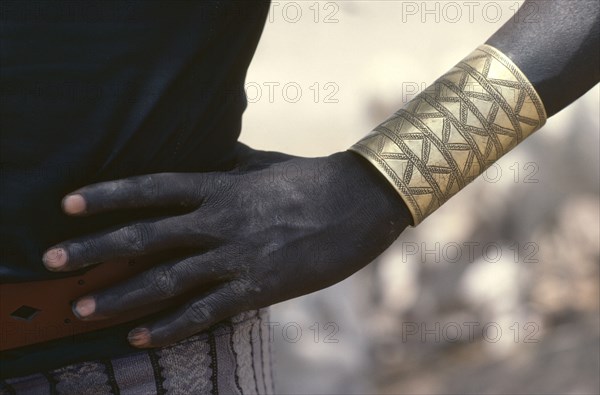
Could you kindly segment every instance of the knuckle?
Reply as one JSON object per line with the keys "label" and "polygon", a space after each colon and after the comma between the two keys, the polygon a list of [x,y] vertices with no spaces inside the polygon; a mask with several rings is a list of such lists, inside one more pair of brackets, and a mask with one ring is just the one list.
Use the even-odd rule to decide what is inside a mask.
{"label": "knuckle", "polygon": [[263,286],[259,283],[250,279],[238,279],[230,282],[228,286],[229,290],[228,294],[231,300],[235,300],[238,307],[244,310],[252,308],[263,298]]}
{"label": "knuckle", "polygon": [[153,199],[159,195],[159,184],[155,175],[147,175],[141,176],[138,180],[138,189],[140,198],[145,199]]}
{"label": "knuckle", "polygon": [[231,280],[228,286],[230,291],[232,295],[241,297],[246,296],[253,291],[250,281],[242,279]]}
{"label": "knuckle", "polygon": [[228,196],[233,184],[233,179],[226,174],[213,174],[204,178],[202,182],[198,183],[199,191],[203,195],[211,199],[223,199]]}
{"label": "knuckle", "polygon": [[150,278],[150,286],[153,292],[162,298],[167,299],[173,297],[177,295],[178,288],[178,284],[176,279],[174,275],[166,268],[162,267],[156,267],[151,270],[149,274]]}
{"label": "knuckle", "polygon": [[191,323],[200,324],[207,323],[212,321],[212,315],[211,311],[212,311],[207,303],[202,301],[198,301],[200,302],[195,302],[189,305],[187,309],[186,314],[188,319]]}
{"label": "knuckle", "polygon": [[143,223],[125,226],[120,233],[123,242],[124,242],[127,249],[134,252],[143,252],[148,244],[150,240],[152,231],[150,225]]}

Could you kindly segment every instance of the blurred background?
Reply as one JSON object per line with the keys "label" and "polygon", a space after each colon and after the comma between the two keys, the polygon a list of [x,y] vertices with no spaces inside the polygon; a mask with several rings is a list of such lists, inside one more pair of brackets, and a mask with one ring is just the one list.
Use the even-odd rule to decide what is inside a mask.
{"label": "blurred background", "polygon": [[[599,89],[598,85],[577,102],[548,121],[547,125],[489,169],[486,173],[418,227],[406,230],[389,250],[361,272],[326,290],[274,306],[271,315],[278,393],[395,393],[428,394],[475,393],[600,394],[599,233],[600,216]],[[246,90],[250,104],[244,118],[242,141],[254,147],[305,156],[320,156],[346,149],[484,41],[513,15],[522,1],[309,1],[273,1],[265,30],[247,78]],[[535,23],[535,9],[530,9],[525,23]]]}

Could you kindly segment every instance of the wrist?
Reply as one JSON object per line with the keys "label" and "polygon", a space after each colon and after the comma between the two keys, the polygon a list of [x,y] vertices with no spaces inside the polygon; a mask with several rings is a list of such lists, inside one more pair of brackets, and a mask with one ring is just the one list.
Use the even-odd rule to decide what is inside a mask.
{"label": "wrist", "polygon": [[404,200],[412,215],[413,223],[417,225],[449,199],[473,180],[498,159],[544,124],[546,119],[543,103],[529,81],[507,56],[491,46],[485,45],[479,47],[354,146],[350,148],[364,157],[381,172]]}
{"label": "wrist", "polygon": [[347,186],[347,192],[360,199],[370,206],[369,215],[384,218],[397,225],[399,232],[412,223],[412,219],[411,214],[406,204],[385,177],[367,160],[357,153],[350,151],[344,151],[333,154],[329,158],[335,161],[346,179],[348,177]]}

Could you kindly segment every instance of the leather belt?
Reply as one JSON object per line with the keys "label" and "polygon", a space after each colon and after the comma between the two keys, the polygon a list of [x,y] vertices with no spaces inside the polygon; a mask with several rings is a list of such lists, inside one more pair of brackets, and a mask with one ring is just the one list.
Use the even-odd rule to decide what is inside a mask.
{"label": "leather belt", "polygon": [[87,271],[82,275],[58,279],[15,283],[0,284],[0,351],[7,350],[102,329],[129,321],[147,314],[148,310],[118,318],[95,321],[81,321],[72,313],[71,306],[72,301],[91,292],[108,287],[128,278],[149,266],[147,261],[135,260],[118,260],[99,264]]}

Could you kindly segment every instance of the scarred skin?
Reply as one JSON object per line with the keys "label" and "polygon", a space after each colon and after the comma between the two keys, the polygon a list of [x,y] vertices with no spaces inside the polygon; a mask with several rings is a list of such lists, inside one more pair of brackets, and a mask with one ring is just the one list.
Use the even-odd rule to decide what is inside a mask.
{"label": "scarred skin", "polygon": [[[50,271],[70,271],[113,258],[142,256],[183,248],[189,253],[180,260],[167,261],[123,283],[95,294],[84,296],[74,303],[74,312],[83,319],[103,319],[148,305],[172,301],[175,306],[158,319],[130,331],[129,342],[136,347],[155,347],[169,344],[194,334],[225,318],[246,310],[265,306],[318,290],[338,282],[365,266],[388,247],[411,222],[408,210],[395,191],[369,163],[351,152],[343,152],[320,158],[300,158],[274,152],[255,151],[240,144],[238,164],[234,171],[219,173],[199,173],[159,174],[86,186],[63,199],[63,210],[70,215],[95,215],[114,210],[134,210],[142,208],[173,208],[180,211],[175,215],[133,223],[123,228],[64,242],[47,251],[42,260]],[[520,12],[486,42],[507,54],[528,77],[540,95],[549,115],[555,114],[595,85],[600,77],[598,56],[600,13],[597,0],[527,1]],[[531,21],[531,7],[535,8],[538,18]]]}

